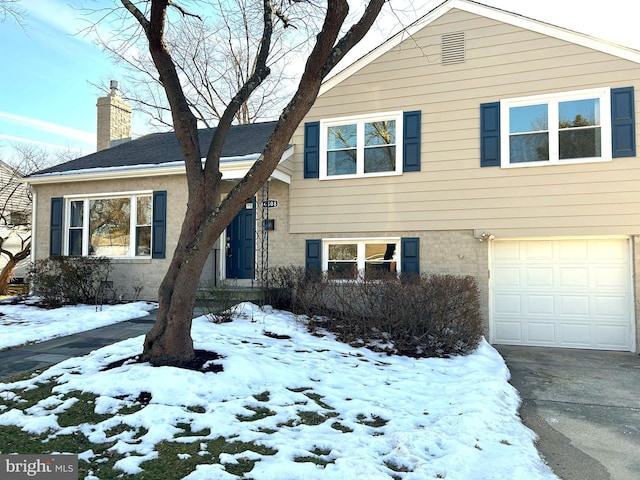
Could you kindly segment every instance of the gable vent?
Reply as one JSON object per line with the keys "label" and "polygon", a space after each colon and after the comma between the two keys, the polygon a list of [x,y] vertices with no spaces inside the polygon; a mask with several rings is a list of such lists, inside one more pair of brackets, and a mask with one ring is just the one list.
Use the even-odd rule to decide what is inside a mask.
{"label": "gable vent", "polygon": [[447,65],[465,62],[465,32],[458,32],[456,33],[443,35],[441,39],[441,65]]}

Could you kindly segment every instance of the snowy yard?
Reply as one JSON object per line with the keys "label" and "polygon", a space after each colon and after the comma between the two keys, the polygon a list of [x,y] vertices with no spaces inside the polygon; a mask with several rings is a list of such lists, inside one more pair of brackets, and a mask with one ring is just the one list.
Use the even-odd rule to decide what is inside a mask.
{"label": "snowy yard", "polygon": [[[519,397],[508,381],[509,373],[500,354],[484,341],[476,352],[468,356],[445,359],[418,359],[385,355],[337,342],[331,335],[312,336],[291,314],[241,303],[232,323],[215,324],[202,317],[195,319],[192,332],[196,348],[217,351],[222,373],[209,373],[130,362],[105,370],[106,366],[141,352],[143,337],[123,341],[80,358],[72,358],[26,380],[0,384],[0,430],[20,432],[31,441],[48,440],[29,453],[47,453],[65,438],[78,438],[80,465],[83,479],[113,478],[125,472],[136,478],[207,480],[246,478],[260,480],[367,479],[532,480],[557,478],[538,456],[532,432],[523,426],[517,414]],[[37,311],[38,323],[56,324],[45,315],[62,315],[66,321],[77,316],[70,307],[57,311]],[[53,389],[37,401],[31,398],[36,386],[53,384]],[[14,334],[3,325],[2,341]],[[11,453],[0,440],[0,454]],[[26,308],[21,314],[26,325],[30,322]],[[76,413],[88,405],[86,419]]]}

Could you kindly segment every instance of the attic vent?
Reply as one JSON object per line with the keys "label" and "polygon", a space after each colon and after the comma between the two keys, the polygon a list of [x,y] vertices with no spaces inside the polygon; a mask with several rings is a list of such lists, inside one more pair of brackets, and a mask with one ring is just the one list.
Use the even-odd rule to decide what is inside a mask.
{"label": "attic vent", "polygon": [[443,35],[441,39],[441,65],[447,65],[465,62],[465,32],[458,32],[456,33]]}

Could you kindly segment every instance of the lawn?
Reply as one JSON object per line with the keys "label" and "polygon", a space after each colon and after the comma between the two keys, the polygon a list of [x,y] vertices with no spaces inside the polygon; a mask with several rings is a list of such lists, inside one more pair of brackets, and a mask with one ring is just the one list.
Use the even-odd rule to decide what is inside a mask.
{"label": "lawn", "polygon": [[142,350],[143,336],[126,340],[18,379],[0,383],[0,453],[44,453],[61,452],[79,454],[80,478],[89,479],[227,480],[244,478],[260,480],[367,479],[531,480],[556,478],[536,453],[533,433],[522,425],[517,413],[520,398],[508,382],[509,372],[498,352],[483,340],[477,351],[468,356],[445,359],[419,359],[387,355],[341,343],[329,335],[310,335],[300,320],[289,313],[247,303],[239,305],[231,323],[213,323],[203,316],[194,320],[192,334],[196,348],[217,353],[206,372],[168,367],[155,368],[131,359]]}

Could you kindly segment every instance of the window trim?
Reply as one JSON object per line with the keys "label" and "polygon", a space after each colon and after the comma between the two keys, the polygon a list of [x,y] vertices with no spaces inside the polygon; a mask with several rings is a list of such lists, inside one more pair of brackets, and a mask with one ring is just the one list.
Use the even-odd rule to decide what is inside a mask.
{"label": "window trim", "polygon": [[76,194],[64,196],[63,231],[63,255],[69,255],[70,244],[69,233],[71,229],[71,204],[75,201],[83,201],[82,248],[81,257],[89,257],[89,235],[90,201],[100,199],[111,199],[128,198],[130,201],[129,206],[130,210],[129,227],[129,248],[128,255],[116,256],[107,256],[113,259],[151,259],[153,247],[153,227],[151,227],[150,250],[148,255],[136,255],[137,208],[137,197],[149,196],[153,205],[153,190],[144,190],[140,191],[112,192],[89,194]]}
{"label": "window trim", "polygon": [[[389,176],[401,175],[403,172],[404,122],[404,111],[392,111],[390,112],[384,112],[326,119],[320,121],[319,155],[320,159],[319,166],[319,180],[327,180]],[[327,132],[329,127],[351,123],[356,123],[359,130],[360,125],[369,122],[381,121],[382,120],[393,120],[396,122],[395,141],[395,170],[383,172],[364,173],[364,145],[358,143],[356,147],[357,153],[356,170],[355,174],[327,175],[327,143]]]}
{"label": "window trim", "polygon": [[[402,246],[402,239],[399,237],[366,237],[346,238],[342,237],[338,238],[323,238],[321,242],[321,264],[322,272],[326,274],[328,272],[329,258],[329,245],[342,244],[357,244],[357,269],[358,275],[365,270],[366,259],[365,254],[366,244],[387,244],[392,243],[396,244],[395,256],[396,274],[400,274],[402,270],[402,254],[401,250]],[[344,282],[355,281],[350,279],[335,279],[331,281]]]}
{"label": "window trim", "polygon": [[[525,168],[530,167],[605,162],[612,161],[612,135],[611,106],[611,87],[606,87],[597,88],[506,99],[500,100],[500,146],[501,168]],[[601,156],[571,159],[559,159],[558,144],[559,135],[558,120],[558,103],[567,101],[587,99],[598,98],[600,102],[600,132]],[[542,104],[548,103],[549,160],[528,162],[510,163],[510,108],[517,107]]]}

